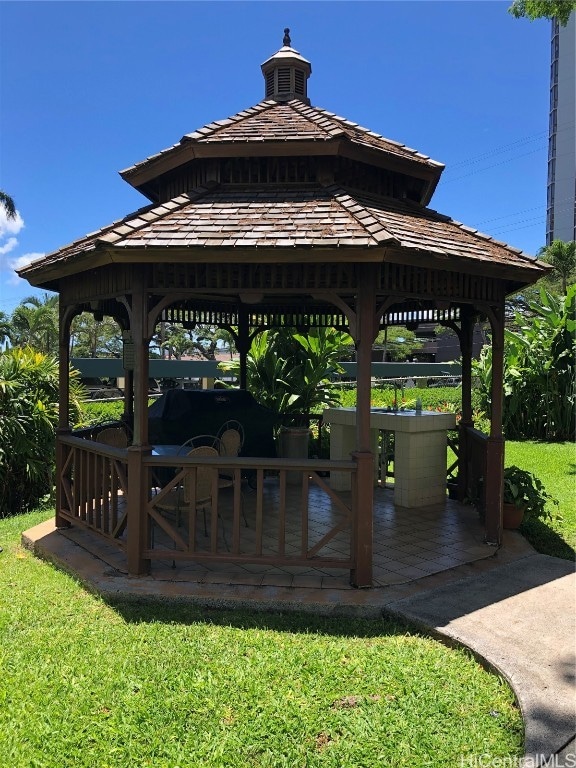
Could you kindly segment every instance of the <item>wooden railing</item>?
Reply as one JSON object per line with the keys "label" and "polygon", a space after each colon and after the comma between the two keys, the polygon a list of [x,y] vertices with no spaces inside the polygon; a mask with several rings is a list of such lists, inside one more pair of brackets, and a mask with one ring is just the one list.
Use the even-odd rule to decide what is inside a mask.
{"label": "wooden railing", "polygon": [[122,538],[126,525],[126,501],[128,493],[127,462],[127,454],[125,450],[71,436],[59,436],[58,440],[62,459],[58,480],[60,487],[58,516],[69,522],[78,523],[91,529],[123,546]]}
{"label": "wooden railing", "polygon": [[[353,569],[354,503],[355,493],[337,494],[330,487],[326,478],[330,471],[350,472],[353,490],[356,483],[356,463],[352,461],[293,459],[157,456],[144,452],[141,458],[148,494],[140,511],[147,534],[142,558],[149,560],[195,560],[317,567]],[[86,527],[125,549],[130,531],[128,516],[130,485],[128,470],[128,451],[70,435],[58,435],[60,462],[58,480],[60,487],[57,514],[61,520]],[[201,467],[212,469],[212,486],[209,503],[199,504],[194,497],[195,475]],[[162,501],[180,492],[186,472],[190,474],[191,497],[172,513],[163,508]],[[233,479],[230,486],[222,489],[218,479],[223,476]]]}
{"label": "wooden railing", "polygon": [[[297,565],[351,568],[354,513],[351,493],[346,501],[330,488],[323,476],[333,469],[350,472],[355,479],[356,464],[351,461],[302,460],[290,459],[168,457],[146,456],[143,461],[149,472],[151,494],[146,506],[152,529],[151,546],[144,553],[145,559],[185,559],[256,563],[272,565]],[[213,468],[210,502],[205,504],[199,503],[194,494],[196,472],[205,467]],[[165,499],[177,491],[187,472],[192,489],[187,500],[171,514],[163,510]],[[158,486],[158,477],[167,470],[174,471],[174,476],[163,485]],[[232,487],[220,489],[218,479],[223,475],[232,478]]]}

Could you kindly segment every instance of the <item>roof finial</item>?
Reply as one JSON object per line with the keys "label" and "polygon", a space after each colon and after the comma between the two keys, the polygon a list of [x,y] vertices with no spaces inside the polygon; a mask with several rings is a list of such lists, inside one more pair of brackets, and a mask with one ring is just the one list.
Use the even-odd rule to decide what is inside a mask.
{"label": "roof finial", "polygon": [[285,28],[284,31],[283,46],[291,46],[291,39],[289,34],[290,30],[289,28]]}

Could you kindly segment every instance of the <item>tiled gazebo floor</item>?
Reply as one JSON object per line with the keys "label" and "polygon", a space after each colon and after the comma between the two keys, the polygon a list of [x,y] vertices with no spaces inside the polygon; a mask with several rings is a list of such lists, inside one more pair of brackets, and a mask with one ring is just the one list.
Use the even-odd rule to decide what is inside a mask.
{"label": "tiled gazebo floor", "polygon": [[[413,509],[395,507],[391,488],[375,488],[374,507],[374,587],[381,587],[402,584],[493,556],[495,549],[484,543],[484,529],[474,508],[446,498],[446,505]],[[152,561],[151,578],[158,581],[281,587],[303,587],[329,589],[350,589],[348,569],[304,566],[270,566],[261,564],[176,561]],[[88,530],[73,527],[60,533],[107,564],[120,575],[127,573],[124,553]],[[310,488],[309,535],[319,537],[334,524],[338,512],[317,488]],[[300,539],[298,493],[288,493],[286,541],[288,552],[292,541],[296,547]],[[242,522],[242,550],[249,551],[254,538],[253,495],[244,493],[244,506],[248,527]],[[347,553],[348,534],[341,533],[330,542],[330,554]],[[277,519],[273,510],[267,516],[267,525],[273,529]]]}

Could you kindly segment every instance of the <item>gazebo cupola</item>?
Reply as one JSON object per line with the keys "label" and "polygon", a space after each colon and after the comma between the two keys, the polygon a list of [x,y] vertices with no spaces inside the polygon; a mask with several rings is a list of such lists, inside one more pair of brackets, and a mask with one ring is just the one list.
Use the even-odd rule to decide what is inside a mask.
{"label": "gazebo cupola", "polygon": [[310,101],[307,96],[307,80],[311,73],[311,64],[298,51],[291,47],[290,31],[288,27],[284,30],[283,47],[260,66],[265,80],[265,99],[273,99],[277,101],[287,101],[298,99],[309,105]]}

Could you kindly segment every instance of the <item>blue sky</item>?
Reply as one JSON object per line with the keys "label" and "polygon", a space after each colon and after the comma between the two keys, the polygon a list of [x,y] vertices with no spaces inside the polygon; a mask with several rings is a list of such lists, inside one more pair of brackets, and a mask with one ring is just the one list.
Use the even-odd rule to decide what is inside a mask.
{"label": "blue sky", "polygon": [[430,207],[533,254],[545,243],[545,228],[550,22],[515,20],[506,12],[510,1],[432,0],[325,2],[128,1],[122,2],[8,2],[0,0],[0,188],[14,197],[20,216],[15,225],[0,218],[0,310],[8,313],[34,290],[14,274],[14,267],[68,243],[144,205],[148,201],[121,179],[117,172],[177,142],[185,133],[258,103],[265,93],[260,64],[281,47],[284,27],[291,27],[292,45],[313,63],[308,92],[312,103],[416,149],[447,165]]}

